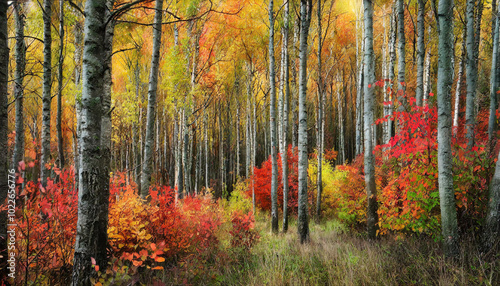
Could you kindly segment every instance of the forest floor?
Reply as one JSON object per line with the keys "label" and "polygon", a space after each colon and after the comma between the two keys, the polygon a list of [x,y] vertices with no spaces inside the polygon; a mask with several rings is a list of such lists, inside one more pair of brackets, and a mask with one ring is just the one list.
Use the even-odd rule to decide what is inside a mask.
{"label": "forest floor", "polygon": [[298,242],[295,222],[291,223],[288,234],[271,235],[269,220],[259,216],[255,224],[261,235],[260,241],[251,250],[249,254],[240,256],[239,262],[220,268],[208,284],[229,285],[500,285],[500,262],[498,258],[489,262],[481,261],[472,243],[462,243],[462,255],[460,260],[450,261],[443,258],[439,243],[428,237],[385,237],[377,241],[369,241],[360,234],[347,229],[336,221],[326,221],[320,224],[311,223],[311,243],[302,245]]}

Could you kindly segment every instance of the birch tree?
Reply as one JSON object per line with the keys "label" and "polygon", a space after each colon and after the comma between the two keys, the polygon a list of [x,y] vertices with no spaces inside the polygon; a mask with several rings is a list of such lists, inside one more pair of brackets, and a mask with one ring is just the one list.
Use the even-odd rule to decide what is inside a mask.
{"label": "birch tree", "polygon": [[[432,86],[430,74],[431,58],[431,49],[432,48],[428,47],[425,57],[424,69],[423,98],[423,102],[427,102],[430,91]],[[431,26],[429,25],[427,30],[428,38],[427,44],[429,45],[431,36]]]}
{"label": "birch tree", "polygon": [[321,2],[322,1],[318,0],[317,5],[318,34],[318,49],[317,53],[318,63],[318,91],[317,106],[318,104],[317,113],[317,121],[316,125],[317,135],[317,150],[318,154],[317,161],[317,179],[316,183],[317,187],[316,216],[317,221],[319,221],[321,210],[322,181],[322,154],[323,150],[322,141],[323,136],[322,132],[323,120],[323,90],[322,67],[321,51],[322,49],[322,39],[321,10]]}
{"label": "birch tree", "polygon": [[144,200],[149,194],[149,190],[151,179],[151,170],[154,140],[154,125],[155,121],[157,104],[156,103],[158,80],[158,75],[160,54],[162,30],[163,0],[156,0],[155,9],[155,16],[153,30],[153,47],[149,82],[148,95],[147,120],[146,127],[146,133],[144,153],[144,161],[141,180],[141,196]]}
{"label": "birch tree", "polygon": [[[388,67],[387,74],[389,80],[388,85],[384,86],[385,90],[389,87],[392,91],[393,84],[395,77],[396,48],[396,31],[397,23],[395,13],[395,4],[392,7],[391,19],[390,23],[389,38],[388,40],[389,44],[389,63]],[[386,96],[385,101],[390,101],[391,103],[385,106],[384,115],[391,115],[393,112],[394,103],[393,102],[392,92],[388,92]],[[386,136],[384,140],[384,144],[388,144],[392,136],[393,125],[394,121],[389,119],[386,123],[386,130],[387,128]]]}
{"label": "birch tree", "polygon": [[106,69],[108,69],[106,48],[106,35],[107,13],[110,9],[106,0],[87,0],[85,7],[85,11],[83,63],[82,71],[83,75],[82,81],[81,122],[80,159],[78,205],[78,218],[74,260],[72,285],[90,285],[90,279],[95,271],[92,267],[91,258],[95,259],[97,265],[103,269],[107,266],[106,256],[109,188],[104,185],[109,184],[109,167],[102,163],[102,157],[106,151],[101,148],[101,136],[102,114],[101,98],[106,91],[105,78]]}
{"label": "birch tree", "polygon": [[452,81],[453,68],[451,60],[452,54],[448,51],[452,51],[453,39],[453,32],[452,28],[453,14],[453,0],[440,0],[439,5],[438,19],[439,24],[438,69],[437,97],[438,113],[438,180],[440,200],[442,234],[443,238],[443,244],[445,255],[449,257],[455,257],[459,255],[458,232],[457,219],[455,197],[453,185],[452,163],[451,140],[451,129],[452,125],[451,114],[451,101],[450,96]]}
{"label": "birch tree", "polygon": [[368,203],[367,218],[367,225],[368,237],[375,240],[377,233],[378,216],[377,213],[377,195],[375,179],[374,159],[373,150],[374,149],[372,136],[374,136],[372,126],[374,122],[374,99],[375,95],[374,91],[375,75],[374,61],[373,42],[373,4],[371,0],[364,0],[365,29],[364,42],[364,72],[365,76],[364,87],[364,147],[364,160],[365,182]]}
{"label": "birch tree", "polygon": [[[83,50],[83,16],[76,19],[73,29],[74,37],[74,44],[75,48],[74,57],[75,68],[74,75],[74,83],[78,90],[82,89],[81,88],[81,62]],[[79,168],[79,158],[80,154],[79,141],[81,134],[81,103],[81,98],[79,93],[75,93],[75,103],[76,125],[76,130],[74,138],[74,158],[75,180],[75,188],[77,188],[79,184],[78,180]],[[77,7],[81,8],[79,2]]]}
{"label": "birch tree", "polygon": [[288,145],[287,143],[289,124],[288,125],[289,115],[290,87],[289,82],[289,63],[288,44],[290,19],[289,10],[289,1],[286,1],[284,9],[284,22],[282,30],[282,78],[283,76],[282,82],[284,86],[281,88],[282,92],[283,101],[282,124],[282,132],[280,135],[282,147],[281,146],[282,158],[282,169],[283,191],[283,233],[286,233],[288,229],[288,190],[289,186],[288,181],[288,157],[287,149]]}
{"label": "birch tree", "polygon": [[307,135],[307,118],[308,120],[306,105],[307,81],[307,49],[308,45],[307,41],[311,19],[312,11],[312,0],[301,0],[300,5],[300,27],[299,62],[299,119],[298,142],[298,215],[298,232],[301,243],[309,242],[309,223],[308,218],[307,185],[308,152],[307,149],[308,142]]}
{"label": "birch tree", "polygon": [[269,0],[269,19],[270,23],[269,30],[270,28],[269,43],[269,73],[270,95],[270,138],[271,150],[272,168],[271,191],[272,211],[271,209],[272,223],[272,232],[277,233],[279,228],[278,217],[278,201],[277,192],[278,184],[277,151],[276,117],[276,99],[275,76],[275,67],[274,44],[274,13],[273,0]]}
{"label": "birch tree", "polygon": [[[494,245],[499,241],[500,233],[500,156],[497,161],[494,174],[489,187],[488,208],[484,227],[483,242],[483,247],[485,252],[489,252]],[[490,92],[490,96],[495,96],[499,86],[500,86],[500,77],[498,69],[498,61],[499,53],[498,49],[499,41],[500,25],[499,12],[497,11],[495,22],[494,39],[493,55],[491,71]],[[493,133],[495,131],[495,127],[490,125],[489,132],[490,142],[493,142],[494,138]],[[495,113],[495,108],[490,108],[490,112]],[[491,114],[490,117],[490,124],[492,124],[491,119]],[[494,90],[495,94],[493,95],[492,94]]]}
{"label": "birch tree", "polygon": [[[480,35],[476,33],[476,25],[480,25],[480,20],[476,19],[475,10],[476,6],[476,0],[467,0],[466,8],[467,38],[466,36],[467,46],[467,54],[466,75],[467,88],[465,124],[466,124],[466,130],[467,146],[469,150],[474,144],[475,113],[475,102],[477,82],[477,58],[476,60],[477,50],[476,43],[479,39]],[[479,24],[475,22],[479,20]]]}
{"label": "birch tree", "polygon": [[360,155],[363,151],[363,83],[364,79],[363,64],[363,59],[362,61],[364,50],[363,38],[358,36],[358,31],[362,31],[359,34],[363,35],[362,10],[362,5],[359,5],[360,9],[358,11],[356,15],[356,50],[357,72],[358,77],[357,80],[357,84],[356,88],[357,92],[356,101],[356,134],[355,138],[356,146],[355,145],[356,150],[355,155]]}
{"label": "birch tree", "polygon": [[65,164],[65,160],[63,146],[62,121],[62,101],[63,79],[63,67],[64,57],[63,53],[64,49],[64,1],[60,0],[59,3],[59,48],[58,71],[58,81],[57,104],[57,111],[56,124],[58,147],[58,167],[63,168]]}
{"label": "birch tree", "polygon": [[50,170],[47,165],[50,161],[50,143],[51,109],[51,103],[52,97],[51,93],[52,79],[52,69],[51,64],[52,54],[51,50],[52,44],[51,30],[52,0],[43,0],[43,16],[44,38],[44,46],[43,53],[44,57],[43,66],[43,74],[42,117],[41,152],[41,177],[42,185],[45,187],[47,183],[47,179],[50,175]]}
{"label": "birch tree", "polygon": [[399,104],[398,111],[400,112],[405,111],[406,105],[406,98],[405,91],[406,93],[405,82],[405,77],[406,59],[405,61],[406,54],[405,45],[406,47],[405,32],[405,25],[404,0],[397,0],[397,26],[398,48],[398,93],[398,98]]}
{"label": "birch tree", "polygon": [[457,78],[457,82],[455,92],[454,112],[453,117],[453,135],[457,137],[458,129],[458,121],[459,113],[460,99],[462,91],[463,78],[465,65],[466,61],[466,40],[465,42],[466,34],[466,29],[465,27],[463,31],[462,52],[461,57],[459,61],[459,68]]}
{"label": "birch tree", "polygon": [[425,4],[424,0],[418,0],[418,5],[417,28],[417,32],[418,36],[417,41],[417,74],[416,97],[416,105],[421,107],[423,104],[423,85],[424,67],[425,47],[424,42],[425,26],[424,22]]}
{"label": "birch tree", "polygon": [[[497,97],[497,92],[499,88],[500,74],[498,70],[499,52],[499,28],[500,22],[499,18],[498,11],[494,11],[496,12],[493,16],[495,20],[494,22],[495,24],[493,28],[492,34],[493,46],[491,67],[490,84],[490,110],[488,130],[488,139],[490,143],[489,145],[492,146],[495,137],[496,125],[496,119]],[[492,0],[494,4],[497,0]]]}
{"label": "birch tree", "polygon": [[16,66],[14,76],[14,85],[15,111],[15,128],[16,132],[14,149],[13,154],[12,167],[17,168],[19,162],[23,160],[24,154],[24,118],[23,114],[24,98],[24,88],[23,84],[25,72],[26,58],[26,47],[24,37],[24,31],[25,17],[23,11],[23,4],[18,1],[14,1],[13,3],[15,23],[16,23],[16,29],[15,33],[16,35],[15,56]]}

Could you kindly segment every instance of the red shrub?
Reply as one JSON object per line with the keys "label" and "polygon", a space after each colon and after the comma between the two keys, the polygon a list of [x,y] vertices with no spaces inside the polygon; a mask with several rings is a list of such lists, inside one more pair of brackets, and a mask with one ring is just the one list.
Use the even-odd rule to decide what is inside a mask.
{"label": "red shrub", "polygon": [[260,237],[258,233],[254,228],[254,218],[251,212],[246,215],[239,211],[235,211],[232,216],[232,220],[231,220],[233,228],[230,232],[231,236],[231,245],[234,247],[242,247],[247,250],[248,250],[257,242]]}
{"label": "red shrub", "polygon": [[[272,169],[271,158],[270,158],[262,164],[261,168],[254,167],[254,175],[250,180],[249,189],[248,187],[247,194],[251,197],[252,195],[252,184],[254,184],[256,204],[261,209],[269,211],[271,210],[271,185]],[[287,152],[288,166],[289,177],[288,175],[289,189],[288,205],[290,213],[296,213],[298,205],[298,196],[297,192],[298,186],[298,153],[297,149],[293,150],[290,145]],[[281,156],[278,156],[278,207],[282,209],[283,203],[282,165]]]}

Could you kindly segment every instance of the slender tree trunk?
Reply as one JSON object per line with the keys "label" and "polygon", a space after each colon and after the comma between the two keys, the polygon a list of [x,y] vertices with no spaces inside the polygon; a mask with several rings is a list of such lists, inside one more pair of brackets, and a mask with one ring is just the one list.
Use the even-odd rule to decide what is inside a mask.
{"label": "slender tree trunk", "polygon": [[[389,78],[388,73],[388,50],[389,42],[387,30],[386,18],[384,18],[383,21],[384,34],[383,35],[382,58],[382,79],[384,80],[383,89],[383,102],[384,100],[383,109],[383,117],[388,117],[389,116],[387,103],[385,103],[390,101],[389,96],[390,92],[387,90],[390,86],[387,80]],[[382,144],[387,144],[384,142],[388,141],[389,134],[388,123],[390,120],[385,121],[387,122],[383,122],[382,129]],[[382,150],[387,150],[387,147]],[[392,13],[391,16],[392,19]]]}
{"label": "slender tree trunk", "polygon": [[222,105],[220,101],[219,103],[219,114],[218,118],[219,122],[219,149],[220,179],[220,191],[216,198],[221,198],[223,193],[224,193],[225,187],[225,170],[224,143],[224,139],[222,123]]}
{"label": "slender tree trunk", "polygon": [[477,82],[477,62],[475,57],[476,53],[475,49],[476,47],[475,40],[476,42],[476,37],[480,37],[475,32],[475,16],[476,0],[467,0],[466,10],[467,28],[467,56],[466,75],[467,86],[466,109],[466,131],[467,145],[468,149],[472,148],[474,144],[475,115],[475,102]]}
{"label": "slender tree trunk", "polygon": [[178,189],[178,198],[181,199],[184,197],[184,178],[183,174],[184,170],[183,165],[184,164],[183,151],[185,147],[184,144],[184,132],[186,132],[184,129],[184,115],[185,117],[184,111],[182,111],[181,118],[181,122],[179,125],[179,129],[177,141],[178,147],[177,157],[178,159],[178,173],[177,178],[178,185],[177,183]]}
{"label": "slender tree trunk", "polygon": [[43,103],[42,122],[41,165],[41,177],[42,185],[45,187],[47,183],[47,179],[50,175],[50,169],[46,167],[50,164],[51,151],[50,146],[50,142],[51,134],[50,136],[51,110],[51,103],[52,97],[51,92],[52,80],[52,76],[51,57],[52,59],[51,44],[52,40],[51,33],[51,25],[52,7],[51,9],[52,0],[44,0],[43,5],[44,47],[43,52],[44,56],[43,69],[43,90],[42,103]]}
{"label": "slender tree trunk", "polygon": [[143,174],[141,178],[141,189],[140,193],[142,198],[145,199],[149,194],[149,189],[151,181],[151,175],[152,171],[151,169],[153,153],[154,127],[156,115],[156,104],[158,80],[158,75],[160,56],[163,10],[163,0],[156,0],[155,9],[155,22],[153,28],[153,49],[152,54],[150,76],[149,80],[148,99],[146,133],[144,153],[144,163],[142,167]]}
{"label": "slender tree trunk", "polygon": [[500,152],[499,157],[496,163],[495,172],[490,184],[489,189],[488,208],[484,228],[483,239],[483,252],[489,252],[496,245],[498,245],[500,234]]}
{"label": "slender tree trunk", "polygon": [[16,67],[14,77],[14,87],[15,109],[16,110],[15,117],[15,128],[16,132],[14,149],[13,154],[12,166],[16,171],[19,162],[23,160],[24,154],[24,118],[23,114],[24,96],[24,91],[23,80],[25,75],[26,55],[26,47],[24,39],[24,29],[25,19],[22,3],[15,1],[13,3],[16,26],[16,40],[15,53]]}
{"label": "slender tree trunk", "polygon": [[174,175],[173,173],[174,179],[173,178],[174,184],[174,190],[175,188],[178,193],[178,191],[179,179],[178,181],[179,176],[178,174],[180,169],[179,165],[180,161],[179,148],[178,140],[179,134],[178,113],[176,108],[176,110],[174,113],[174,122],[173,141],[173,146],[174,168]]}
{"label": "slender tree trunk", "polygon": [[283,233],[288,232],[288,198],[289,194],[288,171],[288,146],[287,142],[289,125],[288,123],[289,119],[289,106],[290,96],[289,73],[289,59],[288,48],[289,26],[290,17],[289,14],[289,1],[287,1],[284,8],[284,25],[282,29],[282,43],[283,73],[284,95],[283,102],[284,102],[282,118],[282,132],[280,138],[282,138],[282,156],[282,169],[283,191]]}
{"label": "slender tree trunk", "polygon": [[276,99],[275,76],[275,67],[274,44],[274,19],[273,0],[269,0],[269,18],[270,24],[269,47],[269,71],[270,93],[270,140],[272,168],[271,191],[271,195],[272,209],[271,213],[272,219],[272,232],[277,234],[279,230],[278,213],[278,196],[277,192],[278,184],[277,150],[276,118]]}
{"label": "slender tree trunk", "polygon": [[[459,68],[458,72],[456,88],[455,93],[454,111],[453,120],[453,134],[456,138],[458,131],[458,122],[460,102],[460,98],[462,90],[463,76],[465,66],[466,58],[466,42],[464,39],[462,47],[462,53],[461,58],[459,64]],[[466,37],[466,29],[464,29],[463,34],[463,39],[467,38]]]}
{"label": "slender tree trunk", "polygon": [[107,32],[106,25],[108,7],[106,1],[96,0],[87,0],[85,8],[85,25],[84,32],[85,36],[83,58],[82,105],[82,114],[81,121],[82,135],[80,144],[81,154],[80,160],[78,217],[73,272],[73,278],[72,285],[90,285],[90,278],[95,275],[90,258],[94,258],[101,269],[105,269],[107,262],[106,254],[109,192],[109,166],[104,164],[101,157],[106,155],[107,150],[102,150],[101,141],[102,106],[96,103],[101,101],[101,96],[106,93],[105,76],[106,71],[109,67],[106,63],[108,62],[106,50],[110,48],[106,44],[106,36]]}
{"label": "slender tree trunk", "polygon": [[405,86],[406,86],[405,72],[406,62],[405,58],[406,54],[405,45],[405,23],[404,0],[397,0],[397,24],[398,46],[398,98],[399,104],[398,111],[401,112],[405,111],[407,107],[406,90]]}
{"label": "slender tree trunk", "polygon": [[256,113],[257,105],[256,98],[252,96],[252,106],[253,110],[252,115],[253,125],[252,132],[252,146],[251,150],[252,154],[251,167],[251,175],[254,179],[254,181],[252,185],[252,198],[253,210],[253,214],[256,214],[256,207],[255,186],[255,179],[254,177],[256,161],[257,143],[257,136],[256,138],[257,130],[257,120]]}
{"label": "slender tree trunk", "polygon": [[318,50],[317,54],[318,62],[318,94],[317,102],[318,100],[317,117],[317,150],[318,154],[317,159],[317,179],[316,183],[317,189],[316,214],[316,219],[318,223],[321,215],[321,207],[322,185],[322,139],[323,109],[322,103],[323,91],[322,66],[321,52],[322,48],[322,44],[321,7],[321,1],[317,1],[317,5],[318,35]]}
{"label": "slender tree trunk", "polygon": [[141,163],[142,157],[141,152],[142,154],[142,143],[141,136],[142,130],[141,132],[142,113],[142,109],[140,109],[139,112],[139,119],[137,125],[139,126],[134,126],[134,135],[135,141],[134,145],[135,155],[135,181],[137,185],[138,191],[138,193],[140,193],[141,187],[141,179],[142,167]]}
{"label": "slender tree trunk", "polygon": [[[236,167],[235,165],[236,170],[235,172],[236,180],[239,180],[240,174],[240,106],[239,101],[237,98],[236,115]],[[239,90],[238,93],[239,95]]]}
{"label": "slender tree trunk", "polygon": [[[425,58],[424,72],[424,76],[423,97],[423,103],[427,103],[429,93],[430,93],[432,86],[430,74],[431,54],[431,47],[428,47],[427,50]],[[428,29],[428,44],[429,46],[431,35],[431,27],[429,24]]]}
{"label": "slender tree trunk", "polygon": [[297,77],[298,79],[297,72],[296,63],[298,59],[297,51],[299,50],[298,44],[299,40],[300,28],[300,20],[298,16],[294,24],[293,39],[293,43],[291,51],[292,52],[293,64],[291,65],[292,77],[292,88],[293,86],[291,111],[292,115],[292,135],[291,133],[292,141],[292,149],[295,153],[295,149],[298,145],[298,88]]}
{"label": "slender tree trunk", "polygon": [[[8,145],[8,81],[9,59],[8,34],[8,29],[7,25],[8,19],[7,13],[8,7],[8,0],[1,0],[0,3],[0,202],[4,202],[9,194],[9,180],[8,175],[14,175],[9,172]],[[7,225],[8,223],[7,210],[0,211],[0,254],[3,258],[0,263],[0,280],[7,282],[8,281],[7,262],[8,253],[7,252]],[[16,8],[18,4],[14,4]]]}
{"label": "slender tree trunk", "polygon": [[453,7],[452,0],[441,0],[439,3],[439,9],[438,18],[440,30],[439,34],[438,61],[438,83],[437,87],[438,119],[438,167],[439,173],[438,180],[440,197],[441,219],[444,251],[447,257],[456,257],[459,253],[457,219],[455,198],[453,186],[452,163],[451,140],[451,103],[450,94],[452,82],[451,78],[453,71],[451,60],[452,54],[448,52],[451,51],[453,43],[452,36]]}
{"label": "slender tree trunk", "polygon": [[[75,48],[74,57],[75,68],[74,73],[74,81],[75,87],[79,90],[81,90],[81,64],[83,49],[83,20],[79,18],[75,21],[73,33],[74,33],[74,44]],[[75,98],[75,102],[76,126],[76,130],[74,138],[75,151],[74,152],[74,162],[75,184],[75,189],[77,189],[79,185],[79,175],[80,147],[79,143],[81,136],[81,96],[78,92],[74,94]]]}
{"label": "slender tree trunk", "polygon": [[204,138],[205,152],[205,186],[208,191],[209,188],[209,172],[208,163],[209,159],[208,144],[208,117],[205,110],[204,121],[204,126],[205,134]]}
{"label": "slender tree trunk", "polygon": [[425,50],[424,39],[425,29],[424,24],[425,4],[424,0],[418,0],[418,6],[417,29],[418,36],[417,43],[417,74],[416,97],[416,105],[420,107],[423,106],[423,77]]}
{"label": "slender tree trunk", "polygon": [[[197,196],[200,192],[200,184],[199,184],[201,176],[202,153],[202,147],[201,140],[199,140],[197,139],[202,137],[201,136],[197,136],[196,145],[197,150],[196,159],[195,181],[195,186],[194,190]],[[200,132],[201,134],[201,129]]]}
{"label": "slender tree trunk", "polygon": [[[499,56],[499,27],[500,23],[499,16],[496,10],[496,14],[492,16],[495,18],[495,23],[493,31],[493,47],[491,67],[490,84],[490,112],[488,130],[488,134],[489,144],[491,147],[495,139],[496,123],[497,94],[499,86],[497,85],[499,80],[498,64]],[[493,0],[494,3],[497,0]]]}
{"label": "slender tree trunk", "polygon": [[246,112],[247,110],[246,118],[245,139],[245,177],[249,179],[250,163],[250,157],[251,151],[250,153],[251,145],[250,147],[251,142],[250,139],[251,130],[250,109],[250,103],[249,96],[247,93],[247,105]]}
{"label": "slender tree trunk", "polygon": [[187,115],[190,112],[185,109],[184,111],[183,122],[183,130],[184,128],[183,137],[180,139],[183,140],[183,148],[182,159],[184,188],[185,196],[189,196],[191,191],[190,184],[190,161],[191,159],[189,155],[189,149],[190,143],[189,145],[190,128],[187,123]]}
{"label": "slender tree trunk", "polygon": [[374,63],[373,40],[373,4],[371,0],[364,0],[365,30],[365,38],[364,69],[365,73],[364,92],[364,128],[365,140],[364,161],[365,181],[368,204],[367,217],[367,224],[368,238],[375,239],[377,235],[378,216],[377,213],[377,194],[375,176],[373,148],[373,143],[372,136],[374,136],[372,126],[374,122],[374,92],[375,72]]}
{"label": "slender tree trunk", "polygon": [[312,0],[301,0],[300,10],[301,24],[300,37],[299,60],[299,123],[298,146],[299,150],[298,167],[298,232],[301,243],[309,242],[310,238],[309,233],[308,205],[307,184],[308,152],[307,147],[308,143],[307,132],[307,113],[306,104],[307,82],[307,49],[308,45],[307,40],[311,20],[312,10]]}
{"label": "slender tree trunk", "polygon": [[[109,201],[109,187],[111,162],[111,158],[115,158],[115,169],[116,167],[116,148],[112,148],[111,136],[112,137],[111,107],[112,69],[113,42],[114,36],[114,29],[116,22],[115,20],[106,21],[104,45],[105,60],[103,63],[105,66],[103,81],[103,89],[104,91],[101,96],[101,106],[102,110],[101,117],[100,148],[100,159],[103,170],[100,176],[101,180],[100,184],[101,192],[106,195],[105,199]],[[106,19],[110,18],[112,8],[114,4],[114,0],[106,0]],[[108,218],[106,213],[106,217],[102,216],[100,223],[102,229],[107,229]],[[107,265],[107,256],[103,256],[99,265]],[[107,232],[102,239],[102,241],[107,241]],[[111,150],[115,151],[112,157]]]}
{"label": "slender tree trunk", "polygon": [[[384,90],[385,94],[384,101],[390,103],[384,106],[384,115],[388,116],[392,115],[393,111],[394,102],[393,101],[392,90],[394,82],[395,76],[395,68],[394,68],[396,60],[396,28],[395,5],[393,5],[392,8],[393,13],[391,14],[389,35],[388,38],[388,49],[389,59],[387,73],[387,77],[389,81],[384,85]],[[386,136],[383,140],[384,144],[389,144],[392,134],[394,120],[388,120],[385,124],[387,132],[386,131]]]}
{"label": "slender tree trunk", "polygon": [[59,51],[58,74],[57,112],[56,125],[57,132],[59,160],[58,165],[59,168],[64,168],[65,164],[64,150],[63,146],[62,121],[62,100],[63,78],[63,64],[64,60],[63,56],[64,46],[64,1],[60,0],[60,12],[59,16],[60,20],[59,31]]}
{"label": "slender tree trunk", "polygon": [[[336,94],[337,103],[338,121],[338,129],[339,134],[338,136],[339,140],[338,157],[337,155],[338,159],[337,161],[341,164],[345,164],[344,163],[346,159],[345,150],[344,139],[343,120],[344,122],[343,114],[341,96],[340,87],[337,87]],[[337,82],[341,82],[340,76],[337,75]]]}
{"label": "slender tree trunk", "polygon": [[362,36],[363,34],[362,11],[361,6],[357,15],[356,24],[356,50],[357,72],[358,75],[357,80],[357,84],[356,88],[357,92],[356,101],[356,134],[355,141],[356,145],[355,154],[357,156],[363,152],[363,81],[364,83],[363,60],[364,46],[362,38],[358,36],[358,30]]}

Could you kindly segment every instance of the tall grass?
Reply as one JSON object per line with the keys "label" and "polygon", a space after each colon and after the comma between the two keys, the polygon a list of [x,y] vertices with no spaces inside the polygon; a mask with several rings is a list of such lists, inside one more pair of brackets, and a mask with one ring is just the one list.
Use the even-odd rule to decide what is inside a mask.
{"label": "tall grass", "polygon": [[262,237],[260,243],[253,248],[251,254],[240,258],[240,263],[220,269],[214,284],[225,285],[500,285],[500,267],[498,257],[487,263],[481,261],[472,241],[463,242],[462,258],[457,261],[447,261],[442,255],[439,243],[427,238],[408,237],[404,238],[385,237],[378,241],[370,241],[356,234],[346,232],[342,226],[334,221],[328,221],[318,225],[312,225],[310,244],[301,245],[298,241],[294,226],[290,227],[289,233],[276,236],[270,234],[269,222],[257,221],[257,228],[261,230]]}

